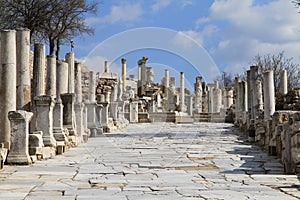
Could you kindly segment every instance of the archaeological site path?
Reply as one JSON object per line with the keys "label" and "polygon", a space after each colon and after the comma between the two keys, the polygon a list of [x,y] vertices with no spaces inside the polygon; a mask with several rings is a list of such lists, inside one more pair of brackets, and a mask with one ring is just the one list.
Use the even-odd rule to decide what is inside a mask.
{"label": "archaeological site path", "polygon": [[125,129],[95,138],[90,138],[88,142],[70,150],[64,154],[48,160],[37,161],[31,166],[5,166],[5,170],[0,173],[0,199],[48,199],[67,199],[89,200],[98,199],[128,200],[137,199],[188,199],[253,199],[290,200],[300,198],[299,175],[284,175],[282,166],[276,157],[267,156],[260,148],[247,143],[246,138],[230,124],[214,123],[183,124],[161,123],[153,123],[151,124],[131,124]]}

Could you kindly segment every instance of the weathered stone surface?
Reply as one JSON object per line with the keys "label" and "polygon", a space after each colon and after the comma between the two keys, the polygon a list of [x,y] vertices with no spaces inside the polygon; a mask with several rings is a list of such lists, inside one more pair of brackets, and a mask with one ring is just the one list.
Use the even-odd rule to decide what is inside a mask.
{"label": "weathered stone surface", "polygon": [[171,123],[155,123],[153,124],[131,124],[122,130],[95,138],[91,138],[87,143],[70,150],[63,155],[44,161],[38,161],[29,168],[22,168],[14,166],[7,166],[7,174],[0,173],[1,181],[0,194],[1,198],[15,197],[26,198],[42,195],[49,198],[62,199],[74,198],[79,199],[236,199],[281,199],[296,200],[299,195],[297,188],[299,181],[297,175],[284,175],[279,160],[274,157],[270,157],[259,148],[244,141],[244,136],[229,124],[217,124],[203,123],[178,125]]}
{"label": "weathered stone surface", "polygon": [[29,147],[29,123],[33,115],[33,113],[20,110],[16,111],[10,111],[8,114],[9,119],[11,123],[11,141],[12,141],[10,150],[7,159],[7,163],[12,164],[16,164],[27,165],[31,164],[31,160],[29,154],[28,145]]}

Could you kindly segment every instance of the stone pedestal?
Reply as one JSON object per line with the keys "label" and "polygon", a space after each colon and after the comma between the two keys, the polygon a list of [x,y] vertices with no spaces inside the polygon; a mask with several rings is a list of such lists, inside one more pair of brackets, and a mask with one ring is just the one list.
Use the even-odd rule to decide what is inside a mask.
{"label": "stone pedestal", "polygon": [[56,147],[56,141],[53,134],[53,115],[54,101],[53,97],[49,96],[38,96],[34,98],[35,105],[35,109],[34,114],[36,117],[33,125],[35,129],[35,131],[42,131],[43,133],[43,138],[45,146],[54,147]]}
{"label": "stone pedestal", "polygon": [[31,159],[29,155],[29,148],[28,150],[29,142],[29,122],[31,119],[33,115],[33,113],[20,110],[16,111],[11,111],[8,113],[8,117],[10,121],[11,125],[11,146],[7,159],[7,163],[9,164],[13,164],[28,165],[32,163]]}
{"label": "stone pedestal", "polygon": [[98,132],[98,128],[96,120],[97,119],[96,108],[97,106],[96,102],[86,102],[85,104],[87,108],[87,127],[90,131],[90,136],[92,137],[96,137]]}
{"label": "stone pedestal", "polygon": [[58,99],[55,103],[55,105],[53,111],[53,131],[54,137],[56,140],[57,141],[62,141],[66,143],[66,144],[68,143],[68,139],[67,136],[69,135],[68,130],[64,129],[63,126],[63,105],[60,99]]}
{"label": "stone pedestal", "polygon": [[75,99],[75,94],[67,93],[69,94],[60,94],[63,106],[63,126],[68,129],[69,133],[69,136],[76,136],[77,134],[76,128],[75,113],[74,103]]}
{"label": "stone pedestal", "polygon": [[129,113],[130,111],[129,116],[129,122],[132,123],[138,123],[138,102],[131,102],[130,104]]}
{"label": "stone pedestal", "polygon": [[0,109],[1,113],[0,118],[0,143],[3,143],[5,148],[10,149],[10,141],[11,136],[10,131],[11,130],[10,126],[10,122],[8,116],[9,111],[13,111],[16,110],[16,69],[16,32],[9,30],[1,30],[0,35],[1,39],[0,40],[1,51],[0,60],[1,61],[0,66],[1,77],[0,82]]}

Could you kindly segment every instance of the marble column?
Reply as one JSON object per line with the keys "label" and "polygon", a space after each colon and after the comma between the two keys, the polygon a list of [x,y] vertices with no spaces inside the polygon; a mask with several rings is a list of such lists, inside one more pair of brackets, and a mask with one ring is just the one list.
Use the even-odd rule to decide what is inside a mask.
{"label": "marble column", "polygon": [[47,58],[47,73],[46,90],[46,95],[56,97],[56,79],[57,75],[56,70],[56,56],[52,55],[48,55]]}
{"label": "marble column", "polygon": [[165,69],[164,82],[164,91],[165,107],[165,111],[169,111],[169,84],[170,86],[169,79],[170,79],[169,74],[169,70]]}
{"label": "marble column", "polygon": [[35,44],[34,45],[34,54],[33,73],[33,97],[45,95],[45,46],[46,45],[37,43]]}
{"label": "marble column", "polygon": [[198,76],[196,78],[196,82],[194,84],[194,93],[195,97],[193,98],[195,98],[194,107],[194,113],[201,113],[202,111],[202,93],[203,95],[202,88],[202,77]]}
{"label": "marble column", "polygon": [[16,50],[17,56],[16,62],[17,60],[17,95],[17,109],[19,110],[23,110],[30,111],[31,107],[30,105],[31,103],[31,94],[30,63],[29,64],[30,56],[30,30],[28,29],[17,29],[16,42],[17,46]]}
{"label": "marble column", "polygon": [[279,89],[279,93],[282,95],[286,95],[288,92],[288,87],[287,74],[287,70],[282,70],[280,74],[280,78]]}
{"label": "marble column", "polygon": [[34,115],[36,116],[34,124],[35,130],[36,131],[42,131],[43,133],[43,139],[45,146],[56,147],[56,141],[53,134],[53,109],[55,104],[54,99],[52,96],[38,96],[34,98],[35,107],[35,111]]}
{"label": "marble column", "polygon": [[181,112],[186,112],[185,97],[185,89],[184,80],[185,80],[184,76],[184,72],[180,72],[180,108]]}
{"label": "marble column", "polygon": [[251,83],[251,71],[249,70],[248,69],[246,73],[247,75],[246,79],[247,78],[246,82],[247,80],[247,98],[248,108],[249,116],[249,120],[253,118],[251,116],[252,100],[252,96],[251,92],[252,90],[251,86],[252,88]]}
{"label": "marble column", "polygon": [[176,81],[175,77],[170,77],[169,82],[168,100],[169,104],[169,110],[174,111],[175,111],[175,106],[176,108],[175,104],[178,102],[175,102],[176,88]]}
{"label": "marble column", "polygon": [[272,119],[271,117],[275,111],[275,94],[274,81],[273,70],[269,70],[263,73],[263,77],[264,97],[264,118],[265,120],[269,120]]}
{"label": "marble column", "polygon": [[68,77],[69,71],[68,67],[68,63],[67,63],[63,61],[57,61],[57,71],[56,75],[57,79],[56,86],[56,93],[57,98],[60,98],[60,95],[63,94],[68,93],[68,82],[69,84]]}
{"label": "marble column", "polygon": [[89,74],[89,99],[85,104],[87,107],[87,127],[89,128],[91,137],[93,137],[97,136],[98,130],[97,120],[96,109],[97,105],[96,100],[96,73],[92,71],[90,71]]}
{"label": "marble column", "polygon": [[126,94],[126,59],[124,58],[123,57],[121,61],[122,63],[122,88],[123,94]]}
{"label": "marble column", "polygon": [[138,61],[139,73],[138,75],[139,79],[138,87],[139,95],[140,97],[144,95],[144,87],[146,83],[146,63],[148,59],[148,57],[143,57],[142,59]]}
{"label": "marble column", "polygon": [[64,141],[65,143],[69,142],[67,137],[69,134],[67,129],[64,129],[63,124],[63,106],[61,98],[61,94],[65,94],[68,93],[68,65],[66,62],[62,61],[56,61],[56,98],[55,105],[53,111],[53,128],[54,136],[57,141]]}
{"label": "marble column", "polygon": [[104,71],[105,73],[109,73],[110,72],[109,68],[108,61],[104,61]]}
{"label": "marble column", "polygon": [[241,116],[243,112],[247,112],[248,110],[248,98],[247,94],[248,96],[247,86],[247,82],[243,81],[239,83],[240,90],[239,88],[240,96],[239,94],[240,103],[239,101]]}
{"label": "marble column", "polygon": [[79,62],[75,62],[75,104],[75,112],[76,126],[77,132],[80,142],[85,141],[87,141],[87,136],[88,134],[84,128],[84,108],[85,106],[82,102],[82,89],[81,74],[81,65],[83,65]]}
{"label": "marble column", "polygon": [[240,96],[240,90],[239,85],[240,79],[239,77],[235,77],[235,122],[234,122],[235,124],[239,123],[240,111],[240,100],[239,102]]}
{"label": "marble column", "polygon": [[74,52],[70,52],[66,54],[65,59],[68,64],[68,93],[75,93],[74,82],[75,77],[74,74],[74,64],[75,66]]}
{"label": "marble column", "polygon": [[221,111],[222,105],[222,91],[219,87],[219,82],[217,81],[216,80],[212,91],[212,96],[213,100],[212,105],[213,109],[212,110],[213,113],[219,113]]}
{"label": "marble column", "polygon": [[207,113],[208,113],[208,106],[209,108],[208,103],[208,92],[206,84],[206,82],[202,82],[202,94],[203,92],[202,97],[202,112]]}
{"label": "marble column", "polygon": [[11,141],[12,141],[10,150],[7,159],[7,163],[9,164],[28,165],[32,163],[31,159],[29,155],[29,123],[33,115],[33,113],[21,110],[16,110],[18,111],[11,111],[8,113],[8,117],[10,121],[11,125]]}
{"label": "marble column", "polygon": [[10,148],[11,135],[10,132],[11,131],[10,122],[8,116],[9,111],[13,111],[16,110],[16,85],[17,81],[16,79],[17,75],[16,68],[16,32],[11,30],[1,30],[1,41],[0,39],[1,45],[1,62],[0,70],[1,74],[0,85],[0,108],[1,112],[0,119],[0,143],[4,143],[4,147],[8,149]]}
{"label": "marble column", "polygon": [[252,107],[251,111],[252,113],[251,115],[255,120],[259,118],[259,114],[263,109],[263,102],[262,91],[262,87],[261,82],[258,77],[258,66],[251,66],[250,69],[250,74],[251,80],[250,85],[251,83],[250,89],[252,90],[251,95],[252,95],[252,99],[251,104],[252,102]]}
{"label": "marble column", "polygon": [[224,107],[227,108],[229,108],[233,103],[233,90],[229,88],[228,88],[224,90],[225,94],[225,103]]}

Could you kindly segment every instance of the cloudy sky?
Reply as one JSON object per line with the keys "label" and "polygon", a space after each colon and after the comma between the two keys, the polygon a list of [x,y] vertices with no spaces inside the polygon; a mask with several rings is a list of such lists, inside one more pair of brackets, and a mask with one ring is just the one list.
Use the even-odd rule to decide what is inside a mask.
{"label": "cloudy sky", "polygon": [[[253,57],[258,54],[275,54],[284,50],[287,57],[293,57],[295,62],[300,62],[300,15],[290,0],[103,0],[99,5],[98,14],[87,18],[87,23],[95,28],[95,35],[75,38],[75,53],[77,58],[85,59],[86,63],[90,68],[101,71],[102,59],[108,59],[112,64],[113,69],[120,66],[120,57],[127,57],[129,67],[135,68],[138,59],[145,55],[149,55],[149,62],[155,65],[170,67],[177,71],[187,71],[188,74],[195,75],[195,68],[201,75],[205,76],[209,73],[215,73],[214,65],[220,70],[235,73],[242,73],[250,64]],[[199,61],[194,61],[197,56]]]}

